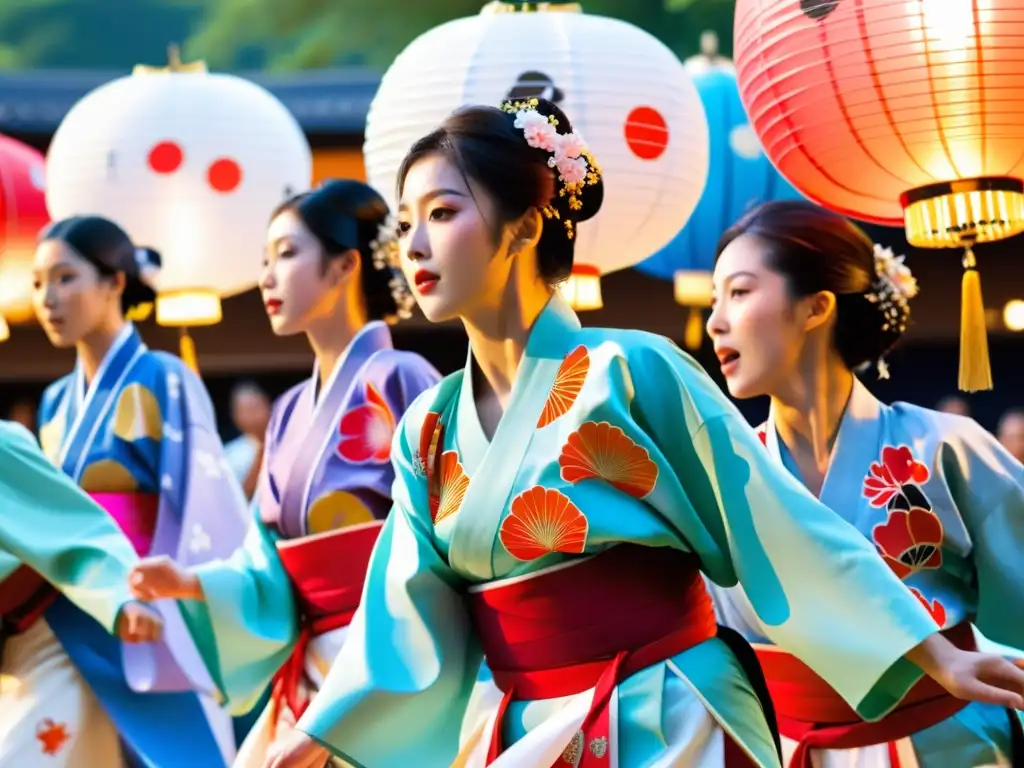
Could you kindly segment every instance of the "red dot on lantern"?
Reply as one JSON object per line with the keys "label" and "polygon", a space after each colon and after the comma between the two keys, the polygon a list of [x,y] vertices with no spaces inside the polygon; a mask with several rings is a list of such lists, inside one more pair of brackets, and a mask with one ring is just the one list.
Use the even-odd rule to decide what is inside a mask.
{"label": "red dot on lantern", "polygon": [[184,156],[182,148],[174,141],[166,140],[158,143],[151,148],[148,157],[148,162],[151,169],[158,174],[169,174],[175,172],[183,164]]}
{"label": "red dot on lantern", "polygon": [[242,170],[237,162],[228,158],[220,158],[210,165],[207,172],[208,181],[211,187],[218,192],[225,193],[233,191],[240,185],[242,178]]}
{"label": "red dot on lantern", "polygon": [[667,123],[661,113],[652,107],[642,106],[632,110],[627,117],[624,127],[625,140],[632,152],[639,158],[643,160],[654,160],[660,157],[668,146],[669,138],[669,132]]}

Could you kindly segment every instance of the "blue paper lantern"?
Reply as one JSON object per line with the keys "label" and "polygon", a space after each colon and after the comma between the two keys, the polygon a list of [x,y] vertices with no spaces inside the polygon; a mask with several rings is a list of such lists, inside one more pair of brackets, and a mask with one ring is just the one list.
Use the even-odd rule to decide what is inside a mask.
{"label": "blue paper lantern", "polygon": [[667,246],[638,265],[637,269],[659,279],[672,280],[678,271],[712,271],[715,248],[722,233],[748,209],[763,202],[781,199],[802,199],[801,195],[778,173],[764,154],[756,135],[750,126],[741,101],[732,62],[717,56],[712,49],[685,62],[701,97],[709,124],[710,138],[710,159],[708,179],[699,203],[685,227]]}

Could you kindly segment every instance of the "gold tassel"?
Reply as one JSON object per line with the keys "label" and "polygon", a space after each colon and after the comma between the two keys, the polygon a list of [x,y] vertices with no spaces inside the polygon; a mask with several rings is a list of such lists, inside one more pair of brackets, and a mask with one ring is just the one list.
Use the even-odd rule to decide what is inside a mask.
{"label": "gold tassel", "polygon": [[704,323],[701,309],[697,307],[690,307],[684,333],[684,343],[687,349],[694,352],[699,351],[702,345],[704,332]]}
{"label": "gold tassel", "polygon": [[959,390],[966,392],[988,391],[993,388],[987,339],[987,328],[979,274],[977,270],[975,258],[971,247],[967,246],[963,260],[964,272],[962,282],[961,329],[959,378]]}
{"label": "gold tassel", "polygon": [[179,342],[180,356],[184,363],[198,375],[199,371],[196,347],[194,341],[190,335],[187,328],[180,328],[180,337]]}

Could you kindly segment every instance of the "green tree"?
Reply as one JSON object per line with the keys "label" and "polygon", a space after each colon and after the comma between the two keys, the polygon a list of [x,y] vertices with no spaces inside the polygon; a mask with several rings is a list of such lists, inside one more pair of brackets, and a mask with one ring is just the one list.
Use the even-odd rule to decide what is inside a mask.
{"label": "green tree", "polygon": [[[214,69],[263,68],[279,71],[354,64],[385,68],[414,37],[448,20],[478,13],[483,0],[432,0],[416,3],[400,0],[230,0],[210,2],[200,30],[185,46],[186,57],[205,59]],[[730,51],[733,0],[585,0],[586,12],[619,17],[657,36],[683,58],[697,51],[700,31],[712,28],[723,42],[723,54]]]}
{"label": "green tree", "polygon": [[127,70],[137,63],[161,64],[166,61],[167,45],[187,39],[206,14],[208,4],[215,0],[0,0],[0,69],[60,69]]}

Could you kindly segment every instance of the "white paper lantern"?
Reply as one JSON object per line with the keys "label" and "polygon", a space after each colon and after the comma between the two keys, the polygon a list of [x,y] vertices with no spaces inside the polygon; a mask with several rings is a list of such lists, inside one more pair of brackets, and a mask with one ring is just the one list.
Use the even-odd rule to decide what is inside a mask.
{"label": "white paper lantern", "polygon": [[[595,271],[604,274],[632,266],[663,247],[681,230],[699,200],[707,176],[709,136],[701,101],[680,60],[656,38],[624,21],[584,14],[579,5],[540,4],[539,9],[520,13],[517,3],[489,3],[479,15],[450,21],[418,37],[399,55],[386,73],[369,111],[364,148],[368,181],[395,206],[397,169],[411,144],[438,126],[454,109],[467,104],[497,105],[507,98],[545,97],[559,104],[586,141],[604,173],[605,195],[601,213],[579,227],[575,282],[582,282]],[[600,306],[599,290],[570,283],[562,291],[570,299],[586,296],[589,306],[576,303],[577,308]]]}
{"label": "white paper lantern", "polygon": [[131,76],[118,79],[91,91],[70,110],[55,133],[47,159],[47,205],[53,219],[92,214],[104,216],[122,225],[137,245],[156,248],[164,261],[158,277],[157,321],[165,325],[202,325],[220,321],[220,298],[243,292],[257,285],[269,216],[285,198],[309,188],[312,170],[311,149],[296,120],[274,96],[249,80],[223,74],[208,74],[203,64],[181,65],[172,54],[172,65],[164,70],[138,66]]}

